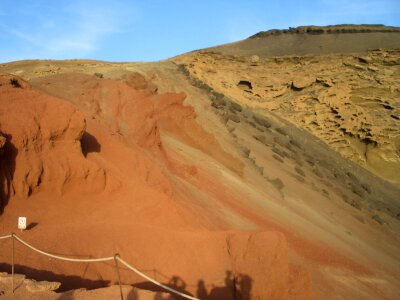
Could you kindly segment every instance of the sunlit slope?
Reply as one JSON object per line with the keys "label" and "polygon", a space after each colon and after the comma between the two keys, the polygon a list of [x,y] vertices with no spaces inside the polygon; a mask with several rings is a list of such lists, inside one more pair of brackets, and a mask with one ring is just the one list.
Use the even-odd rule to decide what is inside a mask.
{"label": "sunlit slope", "polygon": [[[2,203],[4,208],[0,221],[2,233],[14,231],[16,217],[23,214],[36,223],[32,229],[20,234],[29,242],[52,253],[99,257],[119,253],[130,263],[167,284],[180,283],[176,287],[190,294],[215,299],[269,299],[397,299],[399,284],[400,210],[396,168],[398,163],[398,50],[384,49],[359,53],[273,57],[237,54],[227,55],[212,49],[187,54],[172,60],[154,63],[111,63],[96,61],[24,61],[1,65],[0,105]],[[80,265],[58,264],[33,255],[24,248],[16,248],[20,271],[34,277],[44,270],[83,279],[74,281],[62,276],[64,289],[100,286],[116,279],[114,267],[110,265]],[[152,288],[124,269],[122,275],[124,282],[146,289]],[[9,254],[0,251],[1,267],[8,270]],[[398,34],[391,32],[363,32],[367,34]]]}
{"label": "sunlit slope", "polygon": [[232,55],[241,55],[248,56],[252,55],[267,56],[297,55],[318,54],[343,53],[363,52],[370,50],[382,48],[389,49],[400,47],[400,29],[396,27],[357,25],[333,26],[322,27],[314,26],[303,26],[286,30],[272,30],[258,33],[247,39],[237,42],[216,47],[212,49],[223,54]]}

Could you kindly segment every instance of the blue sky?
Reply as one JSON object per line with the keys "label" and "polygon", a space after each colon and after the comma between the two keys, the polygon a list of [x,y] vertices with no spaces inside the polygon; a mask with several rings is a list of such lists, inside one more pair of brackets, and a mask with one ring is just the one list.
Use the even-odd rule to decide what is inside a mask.
{"label": "blue sky", "polygon": [[28,59],[75,59],[86,58],[110,61],[153,61],[167,58],[193,50],[240,40],[260,31],[276,28],[285,28],[303,25],[325,25],[349,23],[359,24],[364,23],[382,24],[400,27],[400,0],[334,0],[296,1],[282,0],[278,1],[194,0],[144,0],[140,1],[108,0],[80,0],[61,1],[39,0],[0,0],[0,62]]}

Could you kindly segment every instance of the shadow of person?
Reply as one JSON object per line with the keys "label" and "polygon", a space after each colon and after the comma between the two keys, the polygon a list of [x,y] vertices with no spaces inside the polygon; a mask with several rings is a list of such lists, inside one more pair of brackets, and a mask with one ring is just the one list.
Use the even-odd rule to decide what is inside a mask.
{"label": "shadow of person", "polygon": [[132,287],[131,291],[129,293],[126,298],[123,299],[127,300],[136,300],[140,299],[138,297],[137,289],[134,287]]}
{"label": "shadow of person", "polygon": [[210,300],[217,300],[221,299],[228,300],[236,300],[236,290],[233,273],[230,271],[226,271],[226,276],[224,280],[225,284],[225,286],[221,287],[214,287],[211,291],[207,299]]}
{"label": "shadow of person", "polygon": [[225,287],[228,289],[232,289],[233,290],[235,289],[234,278],[232,271],[226,271],[225,283]]}
{"label": "shadow of person", "polygon": [[225,300],[250,300],[251,298],[252,279],[247,275],[242,274],[236,275],[233,274],[232,271],[226,271],[226,276],[224,282],[226,284],[222,287],[213,287],[213,288],[208,296],[206,289],[204,281],[200,280],[198,283],[197,292],[197,296],[199,299],[214,300],[224,299]]}
{"label": "shadow of person", "polygon": [[186,286],[186,283],[178,276],[173,276],[168,283],[168,286],[177,290],[185,290]]}
{"label": "shadow of person", "polygon": [[[168,291],[161,287],[150,282],[144,282],[138,283],[133,285],[134,287],[145,290],[154,292],[154,300],[168,300],[187,299],[174,293]],[[173,276],[165,285],[177,291],[190,296],[194,296],[192,294],[185,290],[187,285],[179,276]]]}
{"label": "shadow of person", "polygon": [[202,300],[208,300],[208,294],[206,289],[204,280],[199,280],[198,282],[196,294],[197,298],[201,299]]}
{"label": "shadow of person", "polygon": [[251,299],[251,295],[252,279],[247,275],[240,274],[236,277],[235,281],[236,287],[236,298],[239,300],[249,300]]}
{"label": "shadow of person", "polygon": [[[190,294],[189,293],[185,291],[186,285],[186,283],[178,276],[173,276],[170,280],[167,285],[168,286],[173,289],[186,294]],[[166,299],[171,300],[179,299],[183,299],[185,298],[172,294]]]}

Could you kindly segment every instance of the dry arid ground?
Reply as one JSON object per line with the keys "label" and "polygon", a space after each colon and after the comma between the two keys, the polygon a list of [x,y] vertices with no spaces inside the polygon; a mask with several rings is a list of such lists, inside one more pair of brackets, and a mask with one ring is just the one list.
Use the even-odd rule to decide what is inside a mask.
{"label": "dry arid ground", "polygon": [[[399,299],[400,291],[400,30],[392,27],[347,25],[332,27],[302,27],[285,31],[262,32],[242,42],[196,51],[157,63],[112,63],[97,61],[20,61],[0,65],[0,193],[1,199],[0,236],[13,232],[36,247],[51,253],[75,258],[106,257],[116,254],[156,280],[201,299]],[[9,274],[0,274],[0,299],[120,299],[114,263],[70,263],[44,257],[15,242],[15,263],[17,275],[15,295],[11,291]],[[121,275],[125,299],[176,299],[122,266]],[[11,242],[0,239],[0,271],[11,273]],[[18,215],[28,218],[28,230],[15,232]]]}

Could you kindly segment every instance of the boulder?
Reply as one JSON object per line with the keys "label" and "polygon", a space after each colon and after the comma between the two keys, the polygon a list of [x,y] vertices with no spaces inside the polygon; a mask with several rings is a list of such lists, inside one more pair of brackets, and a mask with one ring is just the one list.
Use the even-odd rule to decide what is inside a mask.
{"label": "boulder", "polygon": [[314,77],[306,76],[298,76],[294,78],[293,77],[292,83],[291,85],[292,89],[299,90],[301,90],[312,85],[316,80]]}

